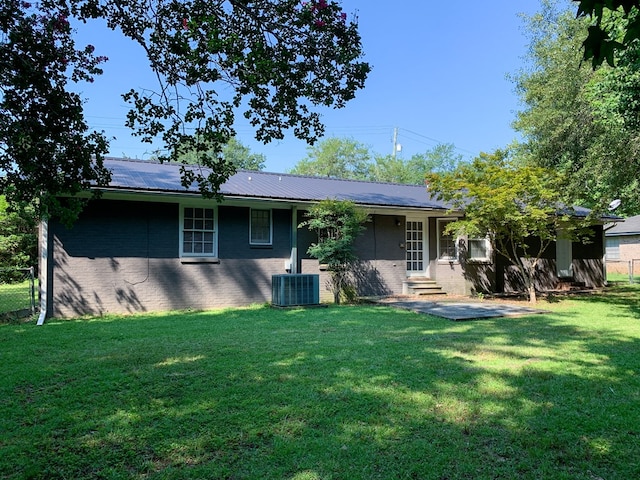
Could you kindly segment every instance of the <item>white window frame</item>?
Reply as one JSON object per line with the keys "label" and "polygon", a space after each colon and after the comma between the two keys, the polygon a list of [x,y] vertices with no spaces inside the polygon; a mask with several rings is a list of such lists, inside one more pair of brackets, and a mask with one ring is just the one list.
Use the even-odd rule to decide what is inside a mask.
{"label": "white window frame", "polygon": [[[216,206],[197,204],[192,204],[187,203],[183,204],[180,204],[179,227],[179,256],[182,258],[188,258],[193,259],[202,258],[209,259],[218,257],[218,210]],[[184,230],[185,210],[188,208],[211,210],[213,211],[213,245],[212,252],[184,252]],[[211,231],[208,229],[203,229],[203,231]]]}
{"label": "white window frame", "polygon": [[459,255],[458,240],[456,237],[452,237],[453,239],[455,251],[455,256],[453,257],[449,256],[443,257],[440,256],[441,250],[441,240],[442,236],[441,233],[446,223],[450,223],[459,219],[456,218],[438,218],[436,222],[437,230],[436,234],[437,238],[437,258],[438,262],[459,262]]}
{"label": "white window frame", "polygon": [[[249,221],[249,244],[255,246],[271,246],[273,243],[273,214],[272,209],[264,208],[250,208]],[[253,241],[253,211],[264,211],[269,212],[269,236],[268,241]]]}
{"label": "white window frame", "polygon": [[[491,262],[492,254],[492,249],[489,237],[483,238],[467,238],[467,261],[472,262],[483,263],[487,263]],[[471,257],[471,241],[476,242],[485,242],[486,257]]]}

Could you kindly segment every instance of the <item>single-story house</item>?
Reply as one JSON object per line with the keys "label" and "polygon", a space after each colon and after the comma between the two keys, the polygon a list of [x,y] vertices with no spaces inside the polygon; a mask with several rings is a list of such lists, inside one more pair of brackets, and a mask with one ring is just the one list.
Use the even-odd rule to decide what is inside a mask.
{"label": "single-story house", "polygon": [[[299,228],[309,205],[326,198],[348,199],[364,207],[371,216],[364,232],[357,240],[356,251],[360,262],[353,278],[358,295],[366,296],[432,292],[464,295],[476,292],[508,292],[519,287],[513,268],[493,253],[486,239],[456,239],[444,233],[445,226],[461,214],[449,214],[447,206],[431,197],[425,187],[239,170],[221,187],[222,203],[202,198],[195,187],[187,190],[181,185],[178,165],[109,158],[104,162],[112,172],[112,180],[99,199],[91,200],[71,229],[55,220],[42,223],[40,236],[41,248],[40,281],[43,305],[46,316],[67,317],[97,314],[238,306],[272,301],[272,276],[289,273],[320,275],[320,300],[329,301],[333,295],[325,288],[328,273],[305,253],[316,236],[305,228]],[[589,288],[604,285],[604,239],[602,225],[594,225],[594,236],[590,244],[560,241],[549,249],[539,271],[538,290],[554,289],[567,275]]]}
{"label": "single-story house", "polygon": [[636,275],[640,273],[640,215],[626,218],[623,222],[615,223],[605,226],[606,252],[606,258],[607,272],[629,274],[630,264]]}

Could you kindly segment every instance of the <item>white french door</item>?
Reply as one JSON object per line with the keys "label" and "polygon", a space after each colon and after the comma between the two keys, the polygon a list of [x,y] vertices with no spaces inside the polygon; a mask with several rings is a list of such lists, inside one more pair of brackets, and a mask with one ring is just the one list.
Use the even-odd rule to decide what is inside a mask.
{"label": "white french door", "polygon": [[426,221],[423,219],[417,219],[407,218],[406,225],[406,240],[405,244],[406,256],[406,264],[407,276],[428,276],[428,261],[427,234]]}

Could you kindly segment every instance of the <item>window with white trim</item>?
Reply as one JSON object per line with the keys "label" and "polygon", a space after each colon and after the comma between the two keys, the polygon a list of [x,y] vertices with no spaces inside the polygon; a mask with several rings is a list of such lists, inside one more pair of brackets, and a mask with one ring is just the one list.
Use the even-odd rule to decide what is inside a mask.
{"label": "window with white trim", "polygon": [[605,256],[606,260],[620,260],[620,239],[617,237],[606,237],[606,252]]}
{"label": "window with white trim", "polygon": [[268,209],[254,209],[252,208],[250,212],[250,245],[272,245],[272,212]]}
{"label": "window with white trim", "polygon": [[455,221],[455,219],[437,219],[438,245],[438,260],[454,261],[458,260],[457,242],[455,237],[451,234],[446,234],[445,229],[447,225]]}
{"label": "window with white trim", "polygon": [[479,262],[489,262],[491,258],[491,247],[490,242],[488,238],[469,238],[467,241],[467,260]]}
{"label": "window with white trim", "polygon": [[187,206],[183,206],[181,212],[181,231],[180,229],[181,253],[182,256],[202,257],[215,257],[217,253],[215,208],[204,208]]}

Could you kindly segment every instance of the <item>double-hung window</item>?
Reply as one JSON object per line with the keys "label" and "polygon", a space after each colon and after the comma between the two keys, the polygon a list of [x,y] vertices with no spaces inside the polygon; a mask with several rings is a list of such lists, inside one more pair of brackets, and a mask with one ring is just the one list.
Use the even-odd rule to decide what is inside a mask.
{"label": "double-hung window", "polygon": [[183,206],[181,213],[181,255],[188,257],[213,257],[217,256],[216,228],[215,208],[203,208],[199,207]]}
{"label": "double-hung window", "polygon": [[456,220],[454,219],[437,219],[438,245],[438,260],[449,261],[457,261],[458,259],[457,245],[456,239],[453,234],[445,233],[446,226]]}
{"label": "double-hung window", "polygon": [[249,228],[250,232],[249,236],[251,245],[272,245],[272,212],[268,209],[253,209],[252,207],[250,214],[250,224]]}

